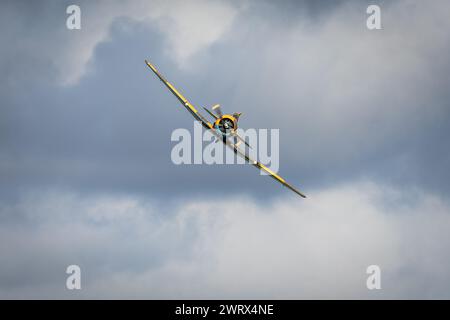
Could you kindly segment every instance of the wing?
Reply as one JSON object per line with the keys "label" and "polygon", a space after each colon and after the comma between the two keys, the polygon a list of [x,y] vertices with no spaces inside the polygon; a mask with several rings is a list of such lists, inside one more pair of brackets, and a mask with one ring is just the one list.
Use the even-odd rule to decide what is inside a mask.
{"label": "wing", "polygon": [[193,116],[196,120],[200,121],[204,127],[209,129],[213,128],[213,125],[204,117],[199,113],[196,109],[178,90],[169,82],[165,79],[151,63],[146,60],[144,61],[147,65],[158,77],[166,86],[177,98],[183,105]]}
{"label": "wing", "polygon": [[204,110],[212,117],[216,120],[220,118],[219,117],[215,115],[210,111],[206,108],[204,106]]}
{"label": "wing", "polygon": [[[245,159],[248,163],[252,164],[255,167],[266,172],[268,175],[286,187],[297,194],[304,198],[307,198],[304,194],[288,183],[280,176],[259,162],[251,158],[244,152],[238,148],[236,144],[231,143],[228,139],[219,139],[224,143],[230,148],[238,155]],[[214,134],[219,137],[219,136],[215,130],[212,130]]]}

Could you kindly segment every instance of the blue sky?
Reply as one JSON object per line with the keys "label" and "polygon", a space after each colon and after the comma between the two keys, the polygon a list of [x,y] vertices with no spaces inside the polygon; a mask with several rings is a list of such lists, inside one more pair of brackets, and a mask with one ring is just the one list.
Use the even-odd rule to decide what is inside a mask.
{"label": "blue sky", "polygon": [[[2,2],[0,11],[1,49],[0,186],[0,296],[7,298],[118,298],[449,298],[450,243],[449,170],[450,155],[446,137],[450,134],[449,77],[449,5],[444,1],[380,1],[383,30],[366,29],[366,2],[354,1],[322,2],[286,2],[279,6],[265,1],[136,1],[80,1],[82,29],[70,31],[65,26],[67,1]],[[280,174],[309,195],[305,201],[248,166],[205,165],[177,166],[170,161],[171,133],[176,128],[192,129],[192,119],[143,63],[148,58],[198,108],[219,103],[226,112],[244,112],[239,124],[245,128],[276,128],[280,130]],[[83,273],[83,290],[76,292],[65,290],[65,267],[70,264],[79,264]],[[383,289],[376,292],[365,289],[366,266],[378,263],[383,271]]]}

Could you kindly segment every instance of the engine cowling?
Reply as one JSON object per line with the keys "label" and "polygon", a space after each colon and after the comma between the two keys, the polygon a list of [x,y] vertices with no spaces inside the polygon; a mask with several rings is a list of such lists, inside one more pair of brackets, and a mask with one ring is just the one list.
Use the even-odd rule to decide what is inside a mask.
{"label": "engine cowling", "polygon": [[223,116],[215,121],[214,126],[222,135],[226,135],[227,136],[231,134],[231,132],[236,130],[237,128],[237,119],[231,115],[223,115]]}

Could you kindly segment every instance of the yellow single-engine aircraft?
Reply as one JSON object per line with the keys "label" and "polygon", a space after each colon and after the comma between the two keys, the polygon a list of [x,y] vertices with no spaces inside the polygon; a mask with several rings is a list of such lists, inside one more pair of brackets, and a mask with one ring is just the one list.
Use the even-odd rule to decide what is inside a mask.
{"label": "yellow single-engine aircraft", "polygon": [[[237,134],[237,125],[239,117],[242,113],[227,114],[223,114],[220,107],[218,104],[212,107],[215,114],[205,108],[204,108],[214,119],[213,123],[209,122],[206,118],[202,116],[194,106],[169,82],[164,78],[152,64],[145,60],[147,65],[158,77],[177,98],[183,105],[193,116],[196,120],[200,121],[205,128],[209,130],[220,140],[227,146],[232,149],[235,153],[257,168],[264,171],[270,176],[288,188],[302,197],[306,199],[306,196],[298,190],[289,184],[281,177],[265,166],[257,161],[252,159],[244,152],[237,147],[243,142],[249,147],[246,141]],[[227,138],[233,137],[234,142],[232,142]]]}

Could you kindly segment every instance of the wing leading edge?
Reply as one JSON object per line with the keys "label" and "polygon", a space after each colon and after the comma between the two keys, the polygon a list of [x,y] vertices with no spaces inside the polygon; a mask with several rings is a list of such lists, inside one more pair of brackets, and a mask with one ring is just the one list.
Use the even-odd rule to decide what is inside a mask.
{"label": "wing leading edge", "polygon": [[146,60],[144,61],[147,65],[158,77],[166,86],[177,98],[183,105],[193,116],[196,120],[200,121],[205,128],[212,129],[213,125],[204,117],[200,114],[197,110],[179,91],[169,82],[165,79],[151,63]]}
{"label": "wing leading edge", "polygon": [[265,172],[271,177],[286,187],[300,196],[304,198],[306,198],[306,196],[301,192],[297,189],[288,183],[280,176],[259,162],[249,157],[246,153],[242,151],[235,145],[234,145],[227,140],[223,142],[229,147],[232,148],[235,153],[242,157],[249,163],[255,167]]}
{"label": "wing leading edge", "polygon": [[145,62],[147,65],[158,77],[166,86],[177,98],[183,105],[193,116],[196,120],[200,121],[205,128],[210,129],[213,134],[227,146],[232,149],[235,153],[244,158],[247,162],[251,164],[255,167],[267,173],[271,177],[292,191],[304,198],[306,198],[306,196],[298,190],[288,183],[280,176],[259,162],[250,158],[246,153],[239,149],[236,145],[232,143],[227,139],[222,139],[223,137],[213,128],[213,124],[211,123],[197,111],[197,110],[176,88],[162,76],[154,66],[149,62],[146,59]]}

